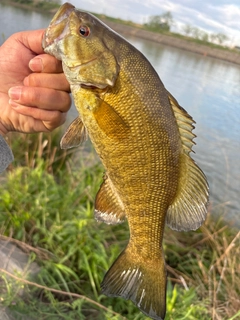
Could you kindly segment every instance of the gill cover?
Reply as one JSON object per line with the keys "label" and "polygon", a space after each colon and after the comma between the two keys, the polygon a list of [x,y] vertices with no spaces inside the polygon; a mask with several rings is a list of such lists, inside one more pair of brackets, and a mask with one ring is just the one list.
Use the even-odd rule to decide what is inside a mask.
{"label": "gill cover", "polygon": [[82,12],[75,9],[71,4],[65,4],[61,10],[55,16],[52,22],[46,32],[43,41],[43,46],[46,52],[53,54],[59,59],[62,60],[64,72],[68,79],[71,85],[78,84],[101,89],[114,86],[119,73],[119,66],[115,57],[108,45],[108,41],[104,40],[108,37],[109,28],[89,13]]}

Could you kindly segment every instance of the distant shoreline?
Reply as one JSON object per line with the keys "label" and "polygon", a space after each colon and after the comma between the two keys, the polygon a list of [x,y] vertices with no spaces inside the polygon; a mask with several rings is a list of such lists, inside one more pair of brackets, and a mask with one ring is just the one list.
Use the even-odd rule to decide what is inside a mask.
{"label": "distant shoreline", "polygon": [[190,41],[179,38],[172,36],[159,33],[152,32],[142,29],[134,27],[116,23],[105,20],[104,22],[111,28],[117,32],[123,35],[125,34],[137,37],[159,43],[165,45],[170,46],[202,55],[208,57],[214,58],[236,64],[240,65],[240,53],[234,52],[227,50],[215,48],[202,44],[195,43]]}
{"label": "distant shoreline", "polygon": [[35,7],[29,4],[21,3],[9,0],[0,0],[0,3],[5,4],[9,6],[12,6],[24,9],[31,11],[35,11],[40,13],[44,13],[53,14],[58,10],[54,8],[46,10],[47,9],[39,8]]}
{"label": "distant shoreline", "polygon": [[[180,38],[169,35],[148,31],[144,29],[139,28],[114,22],[107,20],[102,21],[114,30],[120,34],[124,36],[125,34],[148,40],[159,43],[165,45],[170,46],[205,56],[221,60],[240,65],[240,53],[234,52],[230,50],[227,50],[215,48],[202,44],[197,43]],[[5,4],[29,10],[33,10],[42,13],[54,14],[58,10],[56,9],[44,10],[40,8],[36,8],[30,5],[14,2],[12,1],[0,0],[0,3],[5,3]]]}

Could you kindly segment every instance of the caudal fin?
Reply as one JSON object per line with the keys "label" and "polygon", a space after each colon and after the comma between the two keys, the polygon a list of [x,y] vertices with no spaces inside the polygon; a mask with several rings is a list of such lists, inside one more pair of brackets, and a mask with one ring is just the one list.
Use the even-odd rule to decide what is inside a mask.
{"label": "caudal fin", "polygon": [[164,258],[151,260],[149,259],[144,259],[134,253],[133,255],[130,249],[126,248],[120,255],[107,272],[101,285],[102,293],[111,297],[121,297],[127,300],[131,300],[141,311],[149,317],[156,320],[160,320],[164,319],[166,310],[166,275]]}

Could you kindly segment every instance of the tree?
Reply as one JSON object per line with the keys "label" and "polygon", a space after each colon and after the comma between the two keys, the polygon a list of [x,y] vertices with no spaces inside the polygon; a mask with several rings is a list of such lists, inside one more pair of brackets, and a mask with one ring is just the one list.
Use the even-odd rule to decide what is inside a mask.
{"label": "tree", "polygon": [[213,44],[214,43],[217,41],[217,35],[215,34],[210,34],[210,40]]}
{"label": "tree", "polygon": [[166,12],[161,15],[157,15],[151,16],[150,15],[149,22],[144,25],[148,28],[147,29],[154,31],[160,31],[158,32],[165,31],[170,31],[170,29],[173,23],[173,18],[171,12]]}
{"label": "tree", "polygon": [[192,37],[196,39],[200,39],[201,35],[201,30],[199,28],[195,27],[193,27],[192,30]]}
{"label": "tree", "polygon": [[203,31],[201,31],[200,38],[202,41],[207,42],[209,41],[209,34],[207,32]]}
{"label": "tree", "polygon": [[222,45],[223,43],[224,42],[228,40],[228,38],[225,34],[219,33],[217,34],[216,35],[216,39],[219,44]]}
{"label": "tree", "polygon": [[212,43],[216,43],[220,45],[221,45],[226,41],[230,39],[226,36],[227,35],[220,33],[216,33],[218,34],[210,34],[210,40]]}
{"label": "tree", "polygon": [[191,36],[193,28],[191,25],[187,24],[183,26],[182,29],[185,35],[187,36]]}

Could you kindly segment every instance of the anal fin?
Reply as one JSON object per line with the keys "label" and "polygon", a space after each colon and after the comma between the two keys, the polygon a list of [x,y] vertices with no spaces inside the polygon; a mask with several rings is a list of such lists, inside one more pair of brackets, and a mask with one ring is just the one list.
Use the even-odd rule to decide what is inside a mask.
{"label": "anal fin", "polygon": [[102,184],[97,194],[95,202],[95,217],[97,221],[101,221],[106,223],[107,224],[119,224],[125,221],[125,217],[124,206],[120,198],[115,190],[109,177],[106,175]]}

